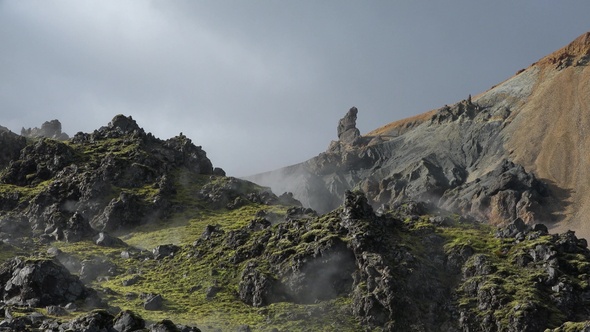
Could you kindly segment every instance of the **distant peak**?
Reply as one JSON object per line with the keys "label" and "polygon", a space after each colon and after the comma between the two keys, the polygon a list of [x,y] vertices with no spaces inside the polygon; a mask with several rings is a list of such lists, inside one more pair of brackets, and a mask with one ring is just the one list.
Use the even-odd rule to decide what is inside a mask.
{"label": "distant peak", "polygon": [[120,131],[122,133],[129,133],[137,130],[137,131],[141,130],[141,129],[136,122],[131,116],[126,116],[119,114],[114,117],[108,125],[109,128]]}

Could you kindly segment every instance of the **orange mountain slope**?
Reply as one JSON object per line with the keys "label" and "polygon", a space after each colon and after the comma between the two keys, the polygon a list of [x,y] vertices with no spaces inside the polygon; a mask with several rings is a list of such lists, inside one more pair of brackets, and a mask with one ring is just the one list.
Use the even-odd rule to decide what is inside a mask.
{"label": "orange mountain slope", "polygon": [[[573,42],[543,58],[504,82],[473,98],[474,102],[484,107],[504,107],[510,111],[511,115],[501,134],[510,159],[523,166],[549,185],[555,195],[567,203],[566,209],[562,212],[564,219],[554,226],[556,232],[574,228],[583,237],[590,238],[590,167],[590,64],[590,31],[576,38]],[[370,132],[367,136],[390,135],[429,120],[437,111],[430,111],[420,115],[390,123]]]}

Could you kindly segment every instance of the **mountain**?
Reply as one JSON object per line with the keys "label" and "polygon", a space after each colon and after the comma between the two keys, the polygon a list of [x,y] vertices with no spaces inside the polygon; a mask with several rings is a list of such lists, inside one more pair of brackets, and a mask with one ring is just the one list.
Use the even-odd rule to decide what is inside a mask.
{"label": "mountain", "polygon": [[[162,332],[275,331],[526,331],[588,331],[590,327],[590,252],[587,241],[571,231],[552,233],[540,220],[547,218],[563,224],[576,194],[528,167],[516,145],[507,146],[520,132],[510,132],[536,91],[521,88],[538,74],[530,68],[484,94],[420,116],[389,125],[363,137],[355,126],[359,110],[353,107],[337,125],[338,140],[330,144],[327,152],[308,162],[288,168],[284,180],[299,184],[306,205],[318,205],[324,212],[305,207],[288,192],[277,196],[267,187],[228,176],[211,162],[204,150],[182,134],[165,140],[152,136],[129,116],[117,115],[108,124],[90,133],[63,134],[58,119],[47,122],[39,129],[23,129],[20,136],[0,126],[0,318],[0,331]],[[569,52],[531,66],[555,75],[585,73],[587,56]],[[537,145],[522,143],[528,154]],[[518,109],[514,100],[526,100]]]}
{"label": "mountain", "polygon": [[504,82],[477,96],[407,119],[391,123],[361,136],[355,126],[358,109],[352,108],[340,122],[338,128],[339,140],[331,143],[327,151],[305,162],[273,171],[246,177],[251,181],[270,187],[276,192],[290,192],[305,205],[323,212],[333,209],[342,201],[345,191],[355,188],[364,191],[373,206],[396,205],[408,199],[432,202],[444,208],[498,224],[504,224],[518,218],[530,224],[544,222],[557,231],[574,230],[581,236],[590,237],[590,227],[585,218],[590,212],[590,175],[588,169],[590,150],[590,33],[585,33],[563,48],[543,58]]}

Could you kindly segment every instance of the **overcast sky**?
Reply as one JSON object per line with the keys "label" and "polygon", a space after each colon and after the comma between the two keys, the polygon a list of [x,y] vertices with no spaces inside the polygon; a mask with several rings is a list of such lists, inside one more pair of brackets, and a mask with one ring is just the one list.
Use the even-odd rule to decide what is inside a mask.
{"label": "overcast sky", "polygon": [[590,1],[521,0],[517,1],[363,1],[324,0],[296,1],[132,1],[48,1],[0,0],[0,124],[20,134],[20,127],[36,127],[48,120],[59,119],[66,133],[89,132],[107,124],[116,114],[130,115],[148,132],[165,140],[182,132],[205,150],[215,166],[223,167],[229,175],[240,176],[274,169],[306,160],[322,152],[336,136],[337,121],[354,105],[359,109],[357,127],[364,133],[390,122],[449,104],[484,91],[549,53],[563,46],[590,29]]}

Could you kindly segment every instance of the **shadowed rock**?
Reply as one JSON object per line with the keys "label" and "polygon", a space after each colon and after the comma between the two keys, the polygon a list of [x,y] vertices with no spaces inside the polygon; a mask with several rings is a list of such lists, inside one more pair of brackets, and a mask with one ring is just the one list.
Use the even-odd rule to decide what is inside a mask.
{"label": "shadowed rock", "polygon": [[95,291],[83,285],[79,278],[73,275],[64,267],[49,260],[23,260],[16,258],[3,264],[0,268],[0,294],[6,303],[20,305],[27,305],[35,307],[42,307],[52,305],[64,305],[70,302],[95,298],[94,302],[99,302]]}

